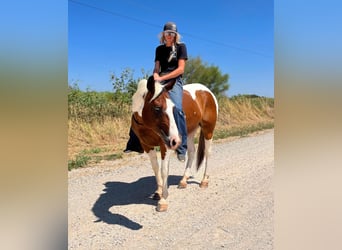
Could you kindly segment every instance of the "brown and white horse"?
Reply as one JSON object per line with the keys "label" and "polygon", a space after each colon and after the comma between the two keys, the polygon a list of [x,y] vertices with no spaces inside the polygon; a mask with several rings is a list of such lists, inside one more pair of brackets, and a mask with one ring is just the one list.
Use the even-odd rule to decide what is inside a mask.
{"label": "brown and white horse", "polygon": [[[169,161],[171,152],[176,149],[181,141],[173,114],[173,109],[174,105],[169,97],[168,92],[173,83],[162,85],[154,80],[152,76],[147,80],[140,80],[137,91],[133,96],[133,100],[132,109],[133,113],[132,120],[132,129],[139,138],[144,151],[148,153],[156,179],[157,185],[157,189],[153,198],[158,201],[157,211],[166,211],[168,206],[167,198],[168,196],[168,185],[167,180],[169,172]],[[208,187],[208,158],[210,151],[213,135],[218,115],[218,104],[216,98],[208,88],[201,84],[197,83],[184,85],[183,98],[183,110],[185,114],[188,136],[187,140],[188,148],[188,155],[184,174],[178,186],[180,188],[185,188],[188,180],[191,174],[191,167],[193,163],[195,155],[195,147],[194,140],[197,129],[200,128],[199,143],[197,153],[197,171],[202,164],[205,167],[203,177],[199,187]],[[161,165],[159,166],[155,149],[154,151],[155,146],[160,146],[161,158]]]}

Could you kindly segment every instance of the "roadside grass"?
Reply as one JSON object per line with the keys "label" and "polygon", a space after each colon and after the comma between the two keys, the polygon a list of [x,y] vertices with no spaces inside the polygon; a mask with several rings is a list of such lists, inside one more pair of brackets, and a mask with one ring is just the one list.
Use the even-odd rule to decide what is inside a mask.
{"label": "roadside grass", "polygon": [[97,148],[87,149],[83,150],[79,153],[72,159],[68,161],[68,169],[69,171],[73,169],[79,168],[87,166],[101,162],[103,160],[114,160],[122,158],[122,153],[117,153],[105,152],[103,149],[95,147]]}
{"label": "roadside grass", "polygon": [[255,132],[274,128],[274,122],[262,122],[255,124],[247,125],[239,127],[234,127],[223,129],[217,130],[215,131],[213,140],[224,139],[230,137],[237,137],[235,136],[241,137],[245,137]]}

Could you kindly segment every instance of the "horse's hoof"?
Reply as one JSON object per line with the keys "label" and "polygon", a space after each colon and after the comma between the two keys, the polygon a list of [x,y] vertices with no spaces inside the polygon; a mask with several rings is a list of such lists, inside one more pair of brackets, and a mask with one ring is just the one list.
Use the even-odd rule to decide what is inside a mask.
{"label": "horse's hoof", "polygon": [[178,185],[178,189],[185,189],[187,187],[187,183],[185,182],[180,182]]}
{"label": "horse's hoof", "polygon": [[167,211],[168,205],[169,204],[158,204],[156,210],[159,212],[163,212]]}
{"label": "horse's hoof", "polygon": [[179,183],[178,186],[179,189],[183,189],[187,187],[187,181],[189,178],[190,177],[183,176],[183,177]]}
{"label": "horse's hoof", "polygon": [[208,188],[208,182],[204,182],[202,181],[199,186],[201,188]]}
{"label": "horse's hoof", "polygon": [[158,193],[154,193],[154,195],[152,197],[153,200],[160,200],[161,199],[161,195]]}

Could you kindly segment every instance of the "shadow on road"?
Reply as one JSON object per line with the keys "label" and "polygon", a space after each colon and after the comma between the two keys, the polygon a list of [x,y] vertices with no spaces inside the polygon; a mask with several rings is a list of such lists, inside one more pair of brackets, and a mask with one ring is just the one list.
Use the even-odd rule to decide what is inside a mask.
{"label": "shadow on road", "polygon": [[[114,206],[136,204],[145,204],[152,205],[156,206],[157,202],[151,198],[151,194],[153,194],[156,188],[156,182],[154,176],[147,177],[143,177],[136,181],[131,183],[119,182],[108,182],[104,184],[105,186],[104,193],[100,195],[100,196],[93,206],[92,210],[95,216],[99,218],[94,222],[104,222],[108,224],[117,224],[128,228],[134,230],[138,230],[142,228],[142,225],[131,220],[123,215],[119,214],[113,213],[109,210]],[[168,182],[169,186],[173,185],[177,185],[181,178],[181,176],[170,175],[168,178]]]}

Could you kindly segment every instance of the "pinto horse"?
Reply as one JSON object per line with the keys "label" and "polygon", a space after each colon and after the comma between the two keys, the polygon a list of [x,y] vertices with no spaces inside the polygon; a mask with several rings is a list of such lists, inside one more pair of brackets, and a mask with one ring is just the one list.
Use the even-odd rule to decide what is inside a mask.
{"label": "pinto horse", "polygon": [[[174,104],[169,97],[168,90],[173,87],[174,82],[170,82],[162,85],[151,76],[148,80],[143,79],[138,84],[137,92],[133,95],[132,112],[132,129],[138,137],[144,150],[149,156],[156,179],[157,185],[157,189],[152,199],[158,200],[157,211],[166,211],[168,207],[167,196],[168,198],[168,186],[167,181],[169,170],[169,161],[171,152],[177,148],[181,141],[175,121],[173,113]],[[197,83],[184,85],[183,92],[183,110],[185,114],[188,136],[187,140],[188,150],[188,155],[185,169],[183,177],[179,183],[178,188],[186,188],[188,179],[190,178],[192,165],[195,157],[195,147],[194,140],[197,129],[200,128],[199,143],[197,151],[197,171],[202,164],[205,167],[203,177],[199,186],[203,188],[208,187],[208,166],[207,162],[210,151],[213,135],[218,115],[218,104],[216,98],[208,88],[201,84]],[[161,154],[161,165],[159,168],[155,146],[159,146]]]}

